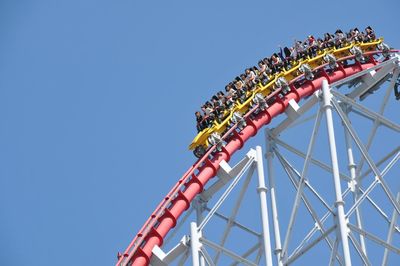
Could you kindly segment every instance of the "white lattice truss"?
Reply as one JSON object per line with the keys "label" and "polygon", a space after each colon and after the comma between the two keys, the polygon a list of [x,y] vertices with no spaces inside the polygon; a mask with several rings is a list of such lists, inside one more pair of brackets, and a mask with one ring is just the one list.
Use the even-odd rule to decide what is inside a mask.
{"label": "white lattice truss", "polygon": [[[217,178],[203,191],[166,241],[175,240],[178,233],[184,231],[188,232],[175,247],[166,253],[157,246],[153,250],[151,265],[226,265],[228,260],[231,265],[290,265],[300,261],[301,257],[313,252],[316,246],[328,250],[315,257],[317,264],[340,265],[362,264],[371,265],[377,261],[387,266],[389,259],[400,261],[400,252],[399,241],[394,244],[394,237],[399,237],[400,231],[397,221],[400,210],[400,198],[398,177],[400,170],[397,164],[400,158],[399,134],[400,126],[391,119],[385,117],[384,112],[389,102],[394,100],[392,92],[400,72],[398,64],[387,64],[380,69],[364,71],[352,77],[333,84],[323,83],[323,89],[315,93],[300,106],[292,100],[286,112],[287,117],[274,128],[266,128],[266,147],[265,152],[268,186],[265,183],[262,151],[260,146],[250,150],[233,168],[223,161]],[[238,221],[238,213],[253,176],[257,176],[256,183],[259,202],[254,204],[260,211],[257,230]],[[283,133],[313,120],[311,136],[298,132],[299,138],[309,144],[305,152],[284,140]],[[370,153],[370,149],[380,132],[379,127],[394,134],[395,138],[384,142],[390,145],[376,161]],[[313,156],[321,122],[326,124],[327,137],[323,136],[328,144],[325,150],[329,163]],[[246,241],[233,243],[241,247],[241,253],[227,247],[233,228],[256,239],[253,244]],[[370,132],[362,131],[368,138],[363,142],[353,123],[355,119],[373,122]],[[277,193],[292,193],[293,202],[290,209],[279,209],[277,203]],[[322,174],[318,178],[325,178],[325,184],[323,188],[313,185],[314,176],[308,172],[311,167],[319,168]],[[216,236],[214,227],[212,233],[207,232],[211,219],[220,219],[223,225],[216,229],[220,236]],[[227,216],[220,211],[222,204],[229,199],[234,200],[232,209]],[[378,110],[374,111],[364,106],[358,99],[365,100],[373,97]],[[337,137],[339,130],[343,135],[343,153],[338,161]],[[287,188],[277,188],[276,178],[284,179],[286,175]],[[370,220],[381,220],[385,226],[370,227],[366,226]],[[307,224],[299,220],[299,211],[309,213]],[[343,85],[351,86],[346,96],[336,89]],[[307,233],[300,237],[296,236],[299,224]],[[287,220],[283,222],[279,218],[283,212],[287,212]],[[379,187],[382,195],[378,197],[373,196]],[[296,168],[296,163],[301,158],[302,168]],[[370,95],[381,91],[383,97]],[[363,209],[367,204],[370,211],[366,214]],[[237,189],[235,200],[231,192]],[[350,114],[356,118],[351,121]],[[190,231],[187,231],[190,220]],[[304,116],[312,112],[312,116]]]}

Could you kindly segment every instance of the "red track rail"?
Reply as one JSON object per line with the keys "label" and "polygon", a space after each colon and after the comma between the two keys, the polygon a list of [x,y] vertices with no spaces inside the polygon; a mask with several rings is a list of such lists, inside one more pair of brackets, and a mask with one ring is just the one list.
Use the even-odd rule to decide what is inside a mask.
{"label": "red track rail", "polygon": [[[210,148],[208,152],[189,169],[172,189],[159,205],[130,244],[126,250],[118,259],[117,266],[128,265],[141,266],[149,264],[152,251],[155,245],[162,246],[164,238],[167,234],[176,224],[178,219],[183,212],[189,208],[191,202],[197,194],[201,193],[207,182],[216,175],[222,160],[229,161],[231,157],[237,150],[241,149],[247,140],[256,135],[259,129],[265,125],[269,124],[274,117],[284,112],[290,100],[293,99],[297,102],[313,93],[321,88],[323,79],[327,79],[329,84],[353,75],[381,63],[373,60],[373,54],[380,53],[380,51],[365,53],[372,59],[366,64],[357,63],[351,66],[344,67],[339,62],[339,68],[329,74],[322,69],[325,65],[318,68],[321,73],[320,77],[308,82],[297,88],[293,85],[298,78],[290,82],[291,91],[283,99],[279,99],[265,110],[251,118],[250,114],[257,108],[254,108],[245,116],[247,125],[239,134],[233,127],[224,137],[233,134],[222,149],[222,151],[213,153],[214,147]],[[340,61],[353,58],[353,56],[340,59]],[[211,153],[213,158],[208,158]],[[390,52],[398,52],[396,49]]]}

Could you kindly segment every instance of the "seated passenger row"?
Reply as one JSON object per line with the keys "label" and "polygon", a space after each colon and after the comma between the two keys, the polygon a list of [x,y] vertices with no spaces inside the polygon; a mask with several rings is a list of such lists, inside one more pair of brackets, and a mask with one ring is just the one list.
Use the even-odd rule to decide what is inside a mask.
{"label": "seated passenger row", "polygon": [[305,59],[314,57],[321,51],[332,48],[341,48],[352,42],[365,43],[374,41],[377,38],[374,31],[369,25],[364,32],[360,32],[357,27],[346,33],[339,29],[335,30],[335,34],[325,33],[323,38],[316,39],[312,34],[305,41],[295,41],[293,46],[281,48],[279,52],[274,54],[259,61],[257,67],[248,68],[231,82],[225,86],[225,93],[220,91],[215,95],[200,108],[202,112],[198,111],[195,112],[198,132],[212,126],[215,120],[219,123],[223,120],[224,111],[233,108],[236,102],[243,103],[246,99],[247,92],[255,90],[258,84],[265,85],[278,74],[282,71],[289,70],[296,62]]}

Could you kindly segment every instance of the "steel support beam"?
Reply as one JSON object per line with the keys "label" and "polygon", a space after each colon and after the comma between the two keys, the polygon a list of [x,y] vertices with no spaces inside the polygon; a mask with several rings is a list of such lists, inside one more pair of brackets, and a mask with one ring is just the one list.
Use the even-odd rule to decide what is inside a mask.
{"label": "steel support beam", "polygon": [[[356,176],[356,167],[357,169],[354,159],[353,150],[351,141],[348,130],[343,125],[344,129],[345,142],[347,153],[348,163],[348,167],[352,181],[351,183],[353,195],[353,202],[355,203],[356,201],[359,197],[360,193],[359,189],[361,180]],[[358,227],[362,229],[363,228],[362,219],[362,215],[361,210],[360,208],[356,208],[356,222]],[[364,254],[367,254],[364,236],[360,235],[360,243],[361,249]],[[347,111],[346,114],[348,113]]]}
{"label": "steel support beam", "polygon": [[[374,68],[369,69],[363,76],[362,80],[362,84],[353,90],[354,91],[349,94],[349,97],[354,99],[355,98],[359,97],[364,94],[375,86],[391,72],[398,65],[395,63],[397,60],[393,58],[392,59],[387,61],[385,65],[381,65],[379,70],[377,71],[376,72]],[[353,76],[349,77],[351,81],[355,78],[354,74]],[[333,87],[338,85],[334,82],[331,86]],[[362,73],[358,73],[359,76]],[[339,81],[342,82],[344,81]]]}
{"label": "steel support beam", "polygon": [[190,225],[190,242],[192,258],[192,265],[195,266],[200,266],[200,252],[201,244],[199,240],[201,235],[197,227],[197,225],[195,222],[191,222]]}
{"label": "steel support beam", "polygon": [[291,236],[294,223],[296,218],[299,205],[302,196],[304,184],[305,179],[308,172],[308,168],[310,163],[315,141],[316,136],[318,132],[321,119],[321,114],[322,113],[318,112],[313,129],[306,156],[301,177],[299,181],[298,187],[290,218],[284,242],[282,253],[284,260],[287,260],[288,254],[288,246]]}
{"label": "steel support beam", "polygon": [[[383,116],[383,111],[388,101],[394,82],[400,71],[396,56],[379,65],[330,85],[339,86],[352,81],[361,82],[346,95],[331,90],[326,80],[322,84],[322,92],[318,91],[308,97],[307,101],[296,103],[293,98],[285,111],[287,116],[275,129],[266,129],[266,150],[267,170],[263,169],[263,160],[260,146],[250,150],[242,160],[232,167],[225,161],[221,161],[217,176],[192,203],[191,213],[181,219],[176,229],[196,211],[197,222],[191,224],[190,240],[183,241],[166,254],[157,245],[154,249],[150,264],[154,266],[165,266],[171,263],[183,265],[191,253],[193,265],[198,266],[226,264],[226,256],[232,258],[231,265],[259,265],[264,256],[266,266],[276,265],[280,266],[292,264],[322,241],[326,242],[330,258],[325,258],[328,265],[352,265],[351,255],[358,254],[353,259],[359,260],[358,255],[364,265],[371,265],[367,252],[366,239],[371,240],[383,246],[383,256],[382,265],[386,265],[390,251],[400,255],[400,249],[392,244],[393,235],[400,231],[397,222],[400,206],[400,192],[395,200],[383,177],[400,158],[399,146],[389,153],[384,154],[382,159],[375,163],[367,153],[381,124],[399,134],[400,125]],[[274,165],[280,162],[296,192],[295,198],[286,230],[281,232],[278,214]],[[257,169],[257,190],[260,206],[262,234],[240,223],[237,219],[242,217],[238,215],[245,194],[251,182],[255,169]],[[296,145],[289,144],[280,139],[281,133],[305,121],[311,116],[315,121],[312,135],[306,152],[300,151]],[[369,223],[361,213],[360,204],[368,200],[389,225],[386,242],[366,230]],[[333,117],[332,112],[335,108],[342,120],[347,158],[348,173],[339,171]],[[331,163],[326,164],[319,156],[311,157],[322,115],[326,115],[326,120]],[[372,111],[357,102],[355,98],[361,99],[391,77],[390,86],[387,90],[379,111]],[[320,190],[319,183],[311,184],[314,179],[308,181],[307,174],[310,164],[317,165],[316,170],[323,175],[325,171],[332,175],[335,195],[334,203],[329,200],[331,195],[326,193],[326,187]],[[350,111],[372,121],[374,125],[368,137],[368,144],[364,145],[351,126],[349,116]],[[234,248],[228,250],[228,241],[235,228],[257,239],[237,253]],[[300,239],[294,237],[299,217],[301,201],[313,219],[308,234]],[[372,192],[380,183],[395,208],[391,218],[380,206],[380,201],[374,201]],[[216,241],[204,237],[208,223],[213,217],[222,219],[225,227],[221,229]],[[222,212],[221,207],[237,186],[237,198],[232,201],[233,206],[226,216]],[[367,162],[371,169],[363,169],[354,162],[358,152],[353,150],[353,146],[358,147],[362,155],[360,165]],[[304,159],[302,172],[297,171],[298,161],[285,158],[286,153]],[[371,184],[363,189],[361,183],[364,177],[372,172],[375,177]],[[271,214],[273,233],[275,241],[271,247],[272,240],[269,227],[269,211]],[[344,208],[344,199],[352,204],[346,215]],[[343,181],[348,182],[349,186],[342,192]],[[264,172],[268,175],[268,189],[265,183]],[[378,170],[381,164],[388,164],[383,171]],[[210,203],[212,198],[214,205],[211,209],[205,205]],[[280,146],[285,148],[284,155],[279,152]],[[281,243],[281,233],[285,233],[285,239]],[[353,202],[349,201],[351,191],[353,195]],[[267,196],[271,204],[268,211]],[[336,231],[336,240],[331,234]],[[354,218],[354,225],[348,223]],[[217,193],[222,196],[215,199]],[[275,255],[273,263],[272,249]],[[310,173],[315,170],[310,168]]]}
{"label": "steel support beam", "polygon": [[259,195],[260,199],[261,217],[263,236],[263,244],[265,260],[267,266],[272,266],[272,258],[271,249],[270,236],[268,215],[267,200],[267,189],[265,185],[264,171],[262,154],[261,147],[257,145],[256,150],[256,157],[258,177],[258,186],[257,191]]}
{"label": "steel support beam", "polygon": [[264,132],[266,132],[266,136],[267,150],[266,155],[268,167],[268,177],[270,190],[270,194],[272,211],[272,216],[274,232],[275,246],[275,253],[277,260],[277,266],[283,266],[281,254],[282,251],[281,240],[279,221],[277,204],[276,199],[276,191],[274,171],[273,164],[273,151],[274,141],[269,133],[269,128]]}
{"label": "steel support beam", "polygon": [[[387,244],[391,245],[393,237],[393,233],[395,232],[395,226],[397,222],[398,214],[395,209],[393,212],[391,220],[389,227],[388,234],[386,242]],[[385,248],[384,254],[382,262],[382,266],[386,266],[387,265],[389,252],[388,248]],[[397,202],[400,202],[400,192],[398,192],[396,198]]]}
{"label": "steel support beam", "polygon": [[400,213],[400,204],[397,203],[395,198],[389,187],[386,183],[384,179],[382,177],[378,169],[365,147],[362,143],[360,139],[357,135],[347,118],[338,104],[334,101],[332,101],[332,103],[343,122],[346,127],[347,128],[355,143],[359,149],[362,155],[374,173],[386,194],[398,213]]}
{"label": "steel support beam", "polygon": [[[241,257],[246,258],[251,255],[251,254],[257,250],[261,250],[261,243],[258,243],[256,244],[245,252],[245,253],[242,254]],[[230,265],[231,266],[235,266],[239,264],[239,262],[235,262]]]}
{"label": "steel support beam", "polygon": [[[293,175],[297,175],[300,180],[301,178],[301,174],[299,174],[297,170],[276,150],[277,156],[285,170],[291,182],[297,191],[299,184],[295,179]],[[319,219],[317,213],[313,207],[311,203],[307,198],[304,192],[301,196],[306,208],[315,222],[316,228],[324,235],[326,231],[323,224],[324,221]],[[307,235],[299,246],[295,249],[290,257],[299,252],[310,239],[312,235]],[[327,235],[324,239],[328,245],[329,248],[332,249],[334,244]],[[341,266],[342,264],[342,259],[338,254],[337,259]],[[326,206],[328,210],[332,212],[330,207]]]}
{"label": "steel support beam", "polygon": [[[259,233],[238,222],[236,221],[232,221],[233,225],[237,227],[245,232],[246,232],[258,238],[262,237],[261,236],[261,233]],[[216,212],[215,211],[214,216],[219,218],[225,221],[225,222],[229,222],[230,221],[229,217],[225,216],[225,215],[218,213],[220,212]],[[212,209],[206,208],[207,211],[209,211]]]}
{"label": "steel support beam", "polygon": [[270,130],[270,135],[275,136],[279,136],[280,133],[292,125],[297,119],[297,118],[301,116],[309,110],[318,103],[318,100],[317,93],[315,93],[309,97],[311,98],[307,100],[303,105],[298,108],[291,108],[293,109],[291,113],[296,113],[296,115],[293,115],[289,116],[277,126],[274,129]]}
{"label": "steel support beam", "polygon": [[[395,85],[396,81],[400,74],[400,68],[396,67],[394,71],[392,76],[392,80],[391,80],[381,104],[378,114],[383,115],[390,96]],[[372,144],[372,142],[374,138],[380,123],[378,119],[374,119],[374,124],[369,135],[368,140],[366,146],[366,148],[368,151]],[[365,161],[366,160],[362,157],[358,165],[358,171],[355,173],[358,177],[363,167],[363,165]]]}
{"label": "steel support beam", "polygon": [[333,232],[335,230],[336,226],[337,225],[334,225],[326,230],[323,234],[314,240],[302,249],[300,250],[296,253],[289,257],[286,263],[286,265],[288,265],[292,263],[302,255],[304,254],[313,247],[317,244],[323,239],[329,236],[329,234]]}
{"label": "steel support beam", "polygon": [[363,251],[361,246],[358,242],[355,236],[350,231],[349,236],[350,240],[353,245],[353,246],[359,255],[364,264],[364,265],[371,266],[371,262],[369,260],[367,256]]}
{"label": "steel support beam", "polygon": [[205,238],[201,238],[200,241],[205,245],[215,250],[223,253],[237,261],[246,265],[252,266],[256,266],[258,265],[254,263],[229,250]]}
{"label": "steel support beam", "polygon": [[255,152],[252,148],[242,160],[238,163],[232,168],[227,162],[223,160],[220,164],[220,167],[217,175],[219,179],[211,185],[200,194],[201,199],[206,202],[216,193],[226,184],[239,174],[240,171],[248,164],[250,160],[254,160],[255,156]]}
{"label": "steel support beam", "polygon": [[[228,218],[226,227],[219,245],[224,246],[229,234],[230,233],[240,207],[242,201],[246,192],[252,176],[254,171],[254,167],[251,167],[242,187],[238,197],[235,203],[229,218]],[[218,251],[214,259],[214,263],[217,264],[221,253],[219,252]]]}
{"label": "steel support beam", "polygon": [[344,202],[342,198],[342,193],[340,181],[337,155],[335,138],[332,113],[331,94],[329,86],[327,80],[323,80],[322,84],[323,106],[326,118],[328,135],[330,151],[331,160],[333,172],[333,178],[335,190],[336,198],[337,213],[340,233],[345,263],[346,266],[351,266],[351,260],[347,233],[348,229],[344,211]]}
{"label": "steel support beam", "polygon": [[400,255],[400,249],[390,244],[376,236],[349,223],[348,225],[351,230],[363,235],[371,240],[388,249]]}
{"label": "steel support beam", "polygon": [[[288,144],[281,140],[281,139],[276,138],[274,139],[275,143],[289,151],[296,155],[305,159],[307,155],[297,149]],[[311,158],[311,163],[330,173],[332,172],[332,167],[331,167],[324,163],[314,158]],[[348,182],[351,182],[351,178],[343,173],[339,173],[340,177],[344,180]]]}
{"label": "steel support beam", "polygon": [[358,109],[362,115],[374,121],[376,121],[380,124],[385,126],[388,128],[393,130],[397,132],[400,132],[400,125],[397,124],[385,118],[382,114],[374,112],[356,102],[352,99],[343,95],[338,92],[334,91],[332,91],[333,96],[336,98],[352,107],[352,111],[354,112],[354,109]]}
{"label": "steel support beam", "polygon": [[199,230],[202,230],[207,223],[208,223],[211,218],[221,205],[231,192],[233,189],[238,183],[243,175],[250,166],[251,166],[255,159],[253,156],[249,161],[247,161],[245,165],[234,179],[232,182],[225,191],[214,206],[207,215],[199,226]]}
{"label": "steel support beam", "polygon": [[189,248],[188,247],[187,243],[189,242],[189,238],[185,235],[178,244],[174,247],[167,253],[164,253],[160,247],[156,245],[153,249],[150,264],[153,266],[164,266],[168,265],[173,262],[176,258],[187,252]]}

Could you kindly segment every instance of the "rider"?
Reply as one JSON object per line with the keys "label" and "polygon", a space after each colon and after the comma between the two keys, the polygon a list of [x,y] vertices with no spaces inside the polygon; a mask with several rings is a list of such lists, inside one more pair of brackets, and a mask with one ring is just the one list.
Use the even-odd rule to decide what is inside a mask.
{"label": "rider", "polygon": [[197,111],[195,112],[196,120],[197,124],[196,125],[197,131],[200,132],[206,128],[207,126],[207,119],[204,118],[199,111]]}
{"label": "rider", "polygon": [[337,48],[341,48],[342,46],[345,42],[346,37],[342,30],[338,29],[337,29],[335,33],[335,47]]}
{"label": "rider", "polygon": [[266,71],[267,71],[267,67],[265,63],[263,61],[259,61],[258,64],[258,77],[262,84],[262,85],[266,85],[269,79],[268,75]]}
{"label": "rider", "polygon": [[364,41],[366,42],[370,42],[376,39],[376,36],[374,30],[369,26],[368,25],[365,29],[365,36],[366,34]]}
{"label": "rider", "polygon": [[256,84],[257,84],[256,74],[255,73],[251,68],[247,68],[245,71],[246,75],[246,82],[248,85],[250,89],[254,89]]}

